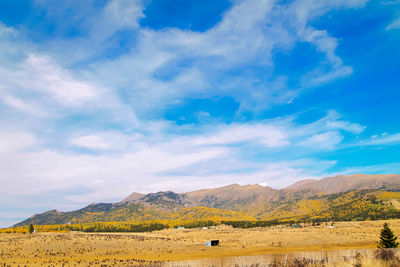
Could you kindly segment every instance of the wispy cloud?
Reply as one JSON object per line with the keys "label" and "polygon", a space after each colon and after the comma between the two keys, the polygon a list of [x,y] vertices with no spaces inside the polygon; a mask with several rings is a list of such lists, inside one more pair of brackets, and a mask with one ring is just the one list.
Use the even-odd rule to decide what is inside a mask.
{"label": "wispy cloud", "polygon": [[[133,190],[139,191],[164,190],[156,184],[166,181],[180,180],[175,187],[167,187],[178,191],[188,190],[196,180],[201,179],[201,187],[208,187],[217,184],[221,185],[230,181],[266,182],[276,186],[281,186],[297,177],[316,175],[311,165],[319,161],[315,159],[299,164],[301,158],[312,158],[313,152],[328,149],[339,149],[345,131],[351,131],[353,126],[343,132],[343,125],[353,125],[349,122],[337,123],[337,128],[332,127],[338,119],[338,114],[330,112],[326,117],[306,125],[297,125],[292,118],[279,119],[255,124],[251,123],[247,124],[218,125],[212,129],[199,129],[199,133],[183,136],[168,133],[164,131],[153,133],[149,132],[136,136],[108,133],[97,133],[71,138],[68,144],[96,150],[110,150],[110,153],[76,153],[74,149],[60,151],[40,148],[40,138],[21,132],[5,132],[1,134],[3,140],[9,140],[13,135],[15,142],[2,142],[0,157],[6,167],[1,170],[0,178],[5,185],[0,189],[2,194],[11,195],[39,194],[43,192],[83,185],[96,189],[88,196],[82,195],[78,198],[94,201],[102,198],[116,198]],[[253,153],[267,153],[268,157],[261,156],[256,161],[253,154],[248,160],[243,158],[250,146],[254,149]],[[288,178],[290,173],[298,173],[288,180],[282,179],[275,181],[279,175]],[[163,139],[156,139],[159,134],[164,135]],[[18,191],[10,191],[9,188],[19,188]],[[331,164],[325,165],[321,163],[320,166],[331,167]],[[310,146],[309,150],[300,146]],[[123,142],[124,149],[120,149]],[[17,164],[24,161],[23,165]],[[309,171],[303,170],[309,167]]]}
{"label": "wispy cloud", "polygon": [[[302,92],[298,88],[294,91],[286,85],[285,77],[274,77],[272,73],[274,65],[272,55],[274,48],[286,49],[292,47],[298,42],[308,42],[315,46],[316,50],[324,54],[326,58],[316,69],[303,77],[302,87],[319,86],[327,82],[350,75],[353,67],[343,65],[342,61],[336,54],[337,40],[323,30],[317,30],[309,26],[309,21],[331,10],[338,8],[358,8],[363,6],[367,1],[336,1],[322,4],[317,1],[295,1],[289,5],[281,5],[275,1],[250,0],[237,2],[224,15],[221,21],[205,32],[197,32],[172,28],[157,30],[141,28],[137,22],[143,15],[143,3],[139,1],[110,1],[103,9],[96,9],[89,18],[74,19],[71,23],[81,23],[89,34],[89,38],[83,39],[77,38],[67,41],[60,39],[47,44],[46,49],[53,52],[57,58],[68,64],[78,63],[82,68],[89,60],[89,67],[94,70],[85,75],[110,87],[119,89],[127,96],[126,100],[138,114],[156,112],[188,96],[195,97],[218,95],[222,94],[231,96],[241,103],[240,111],[269,109],[274,104],[286,102]],[[130,29],[135,37],[136,46],[122,54],[105,61],[100,59],[106,48],[113,45],[111,36],[120,30]],[[263,82],[246,70],[261,68],[264,73]],[[39,4],[51,7],[49,12],[59,12],[45,0]],[[78,9],[79,5],[70,3],[68,7]],[[101,26],[103,21],[107,21],[107,26]],[[240,73],[239,77],[229,73]]]}
{"label": "wispy cloud", "polygon": [[400,18],[398,18],[395,20],[386,27],[387,32],[388,31],[393,30],[400,29]]}
{"label": "wispy cloud", "polygon": [[19,70],[10,72],[10,71],[4,68],[0,70],[0,76],[3,82],[13,89],[20,88],[20,90],[34,90],[43,93],[47,93],[56,101],[63,104],[70,105],[96,97],[96,91],[99,91],[96,86],[88,82],[83,81],[79,81],[73,78],[71,74],[56,64],[52,63],[49,57],[31,54],[21,65]]}
{"label": "wispy cloud", "polygon": [[71,140],[71,145],[74,145],[87,148],[96,149],[106,149],[110,147],[110,144],[100,137],[95,135],[89,135],[85,136],[82,136]]}
{"label": "wispy cloud", "polygon": [[389,145],[400,144],[400,133],[397,133],[393,134],[389,134],[375,135],[371,137],[374,137],[368,140],[364,140],[360,143],[363,145],[373,146],[378,145]]}
{"label": "wispy cloud", "polygon": [[[26,88],[29,83],[29,89],[36,89],[49,94],[58,102],[69,105],[83,102],[96,98],[111,97],[104,95],[105,88],[113,88],[114,93],[125,95],[124,102],[132,108],[134,116],[157,112],[177,103],[186,97],[198,97],[218,95],[228,95],[236,99],[241,105],[239,111],[258,111],[270,108],[273,104],[285,103],[298,95],[302,90],[288,88],[284,77],[275,77],[271,74],[273,70],[272,51],[277,48],[289,48],[299,41],[312,43],[317,50],[325,55],[326,59],[318,68],[302,77],[301,87],[318,86],[325,83],[352,74],[352,67],[343,65],[342,61],[336,54],[337,40],[323,30],[317,30],[309,26],[309,21],[335,8],[355,8],[362,7],[366,1],[337,1],[323,4],[313,1],[295,1],[290,5],[282,6],[274,1],[240,1],[224,14],[222,20],[206,32],[196,32],[172,28],[157,31],[140,27],[138,20],[143,17],[144,4],[140,1],[109,1],[104,7],[93,8],[89,1],[85,7],[92,12],[86,17],[81,4],[70,2],[62,4],[77,11],[76,16],[67,19],[66,23],[86,32],[90,37],[68,39],[56,37],[49,42],[45,42],[41,47],[51,52],[52,57],[32,52],[14,74],[14,70],[3,68],[1,77],[12,87]],[[113,46],[113,41],[108,39],[119,31],[130,29],[137,40],[134,48],[105,61],[102,55],[107,48]],[[62,16],[63,8],[57,8],[50,1],[37,1],[37,4],[47,9],[47,18],[58,21]],[[262,68],[265,74],[262,81],[246,70],[250,68]],[[62,65],[78,66],[77,71],[68,70]],[[239,77],[229,73],[240,73]],[[63,63],[57,64],[57,60]]]}
{"label": "wispy cloud", "polygon": [[327,132],[319,134],[316,134],[299,143],[300,146],[311,146],[309,147],[315,146],[319,146],[320,148],[327,149],[334,149],[337,145],[341,143],[344,137],[338,132],[336,131],[330,131],[332,132]]}
{"label": "wispy cloud", "polygon": [[216,145],[231,144],[243,142],[258,142],[268,147],[280,147],[288,145],[289,143],[287,139],[286,133],[278,128],[271,125],[255,124],[243,125],[237,124],[239,125],[230,125],[218,126],[222,129],[215,134],[205,135],[201,137],[195,138],[193,144],[198,145]]}

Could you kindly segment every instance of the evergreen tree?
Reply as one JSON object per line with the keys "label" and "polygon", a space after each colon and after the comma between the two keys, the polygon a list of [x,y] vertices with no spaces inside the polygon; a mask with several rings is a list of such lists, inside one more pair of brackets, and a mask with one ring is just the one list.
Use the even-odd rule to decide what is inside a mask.
{"label": "evergreen tree", "polygon": [[30,234],[32,234],[34,232],[34,228],[32,224],[30,224],[29,229]]}
{"label": "evergreen tree", "polygon": [[383,229],[381,231],[380,236],[380,240],[378,246],[378,248],[397,248],[399,244],[397,241],[397,238],[392,231],[387,223],[384,223]]}

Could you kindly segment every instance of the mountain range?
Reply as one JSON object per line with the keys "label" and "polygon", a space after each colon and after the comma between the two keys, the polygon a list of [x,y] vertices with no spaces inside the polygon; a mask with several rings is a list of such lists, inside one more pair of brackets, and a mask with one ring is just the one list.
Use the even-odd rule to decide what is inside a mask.
{"label": "mountain range", "polygon": [[274,189],[270,187],[258,185],[241,185],[235,184],[213,189],[206,189],[183,193],[175,193],[170,191],[144,194],[134,192],[118,203],[104,203],[92,204],[79,210],[68,212],[62,212],[55,210],[35,215],[15,225],[19,226],[31,224],[41,225],[48,224],[60,224],[113,221],[192,220],[289,220],[297,221],[306,220],[358,220],[396,218],[400,217],[400,175],[377,175],[356,174],[352,175],[329,177],[318,180],[308,179],[300,181],[284,189]]}

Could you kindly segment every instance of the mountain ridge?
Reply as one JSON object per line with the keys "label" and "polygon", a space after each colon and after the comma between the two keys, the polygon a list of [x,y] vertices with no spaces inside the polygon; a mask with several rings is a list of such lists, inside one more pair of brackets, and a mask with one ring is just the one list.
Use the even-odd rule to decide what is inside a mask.
{"label": "mountain ridge", "polygon": [[400,175],[396,174],[373,175],[363,174],[354,174],[350,175],[339,175],[332,177],[328,177],[313,181],[309,181],[309,179],[301,180],[290,186],[285,189],[294,189],[298,190],[303,189],[318,190],[324,193],[336,193],[348,191],[352,190],[375,189],[386,188],[393,188],[400,189]]}
{"label": "mountain ridge", "polygon": [[[237,220],[246,218],[247,220],[264,219],[278,219],[320,216],[333,216],[331,210],[340,209],[340,202],[336,202],[338,206],[332,206],[329,199],[344,198],[358,207],[364,207],[363,201],[374,204],[375,195],[385,195],[384,191],[400,191],[400,175],[395,174],[387,175],[376,175],[354,174],[345,176],[341,175],[333,177],[328,177],[318,180],[307,179],[299,181],[288,187],[281,189],[276,189],[258,184],[248,185],[233,184],[217,188],[196,190],[191,192],[177,193],[170,191],[162,191],[155,193],[145,194],[134,192],[119,202],[113,203],[95,203],[81,209],[70,212],[63,212],[52,210],[41,214],[37,214],[15,225],[17,226],[31,223],[40,224],[75,223],[82,222],[136,220],[178,220],[194,218],[201,219],[213,219],[217,220],[226,219]],[[387,210],[387,206],[397,202],[395,198],[379,202],[382,210]],[[196,209],[200,210],[203,216],[197,216]],[[390,215],[397,214],[391,208]],[[342,210],[339,216],[344,216]],[[345,193],[353,191],[358,193]],[[361,210],[358,214],[364,214]],[[372,217],[375,211],[371,211]]]}

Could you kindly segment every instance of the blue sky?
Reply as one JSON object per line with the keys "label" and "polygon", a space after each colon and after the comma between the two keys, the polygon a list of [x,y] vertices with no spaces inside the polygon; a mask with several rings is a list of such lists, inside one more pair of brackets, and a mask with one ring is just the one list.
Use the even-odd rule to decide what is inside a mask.
{"label": "blue sky", "polygon": [[399,173],[400,143],[399,103],[400,93],[400,1],[336,0],[332,1],[300,0],[281,1],[265,0],[182,1],[178,0],[102,0],[68,1],[32,0],[2,0],[0,4],[0,180],[0,226],[8,226],[33,214],[52,209],[67,211],[95,202],[117,201],[134,191],[145,193],[166,190],[181,192],[230,184],[261,184],[280,189],[300,179],[355,173]]}

